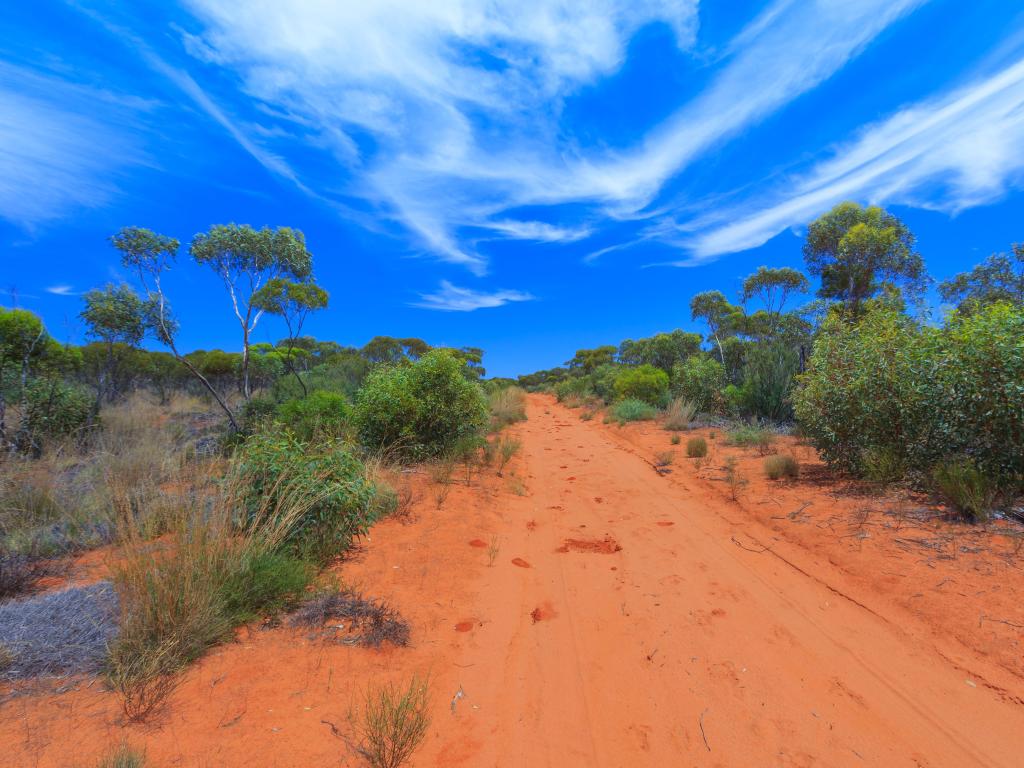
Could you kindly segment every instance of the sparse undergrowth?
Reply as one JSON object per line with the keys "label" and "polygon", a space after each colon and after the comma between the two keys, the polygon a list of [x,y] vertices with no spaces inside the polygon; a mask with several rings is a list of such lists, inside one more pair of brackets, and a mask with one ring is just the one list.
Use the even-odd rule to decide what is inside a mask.
{"label": "sparse undergrowth", "polygon": [[606,421],[616,421],[620,426],[628,422],[655,419],[658,413],[657,408],[641,400],[635,399],[627,399],[616,402],[608,411]]}
{"label": "sparse undergrowth", "polygon": [[796,459],[790,455],[786,454],[780,454],[767,457],[764,462],[764,468],[765,474],[770,480],[789,479],[796,479],[799,475],[799,465]]}
{"label": "sparse undergrowth", "polygon": [[365,598],[354,591],[346,590],[320,594],[307,601],[290,616],[289,623],[294,626],[320,630],[322,634],[329,634],[343,644],[379,647],[386,642],[396,646],[405,646],[409,643],[410,629],[406,621],[392,608],[383,602]]}
{"label": "sparse undergrowth", "polygon": [[352,714],[360,744],[359,750],[373,768],[400,768],[407,763],[426,735],[430,720],[427,710],[429,702],[429,685],[427,680],[414,676],[405,688],[390,684],[367,690],[361,712]]}

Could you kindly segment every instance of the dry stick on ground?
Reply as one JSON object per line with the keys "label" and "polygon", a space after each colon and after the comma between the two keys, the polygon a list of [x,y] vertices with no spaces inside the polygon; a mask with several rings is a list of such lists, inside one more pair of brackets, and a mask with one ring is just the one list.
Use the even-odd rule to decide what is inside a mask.
{"label": "dry stick on ground", "polygon": [[709,708],[705,708],[702,712],[699,718],[699,724],[701,735],[708,752],[712,752],[708,742],[705,732],[703,723],[704,717],[709,710]]}

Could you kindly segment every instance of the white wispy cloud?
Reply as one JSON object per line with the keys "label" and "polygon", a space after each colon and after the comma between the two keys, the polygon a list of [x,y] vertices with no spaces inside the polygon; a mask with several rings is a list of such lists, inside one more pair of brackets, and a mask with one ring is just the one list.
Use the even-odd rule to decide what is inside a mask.
{"label": "white wispy cloud", "polygon": [[[180,32],[188,52],[207,63],[233,70],[267,114],[291,126],[286,135],[298,134],[333,157],[346,194],[368,200],[414,235],[421,249],[482,275],[488,260],[476,247],[480,228],[504,237],[545,242],[571,242],[591,235],[595,219],[637,217],[674,177],[705,152],[738,135],[833,75],[880,33],[926,0],[822,0],[812,3],[775,0],[728,45],[707,87],[630,148],[584,147],[562,119],[562,106],[579,88],[596,83],[620,70],[631,36],[651,22],[669,25],[681,50],[693,47],[697,28],[697,0],[597,0],[587,3],[542,0],[513,4],[466,0],[381,0],[359,4],[312,0],[284,4],[271,0],[187,0],[203,28]],[[567,204],[590,206],[583,220],[552,225],[512,215],[517,207]],[[259,147],[284,163],[292,140],[261,131]]]}
{"label": "white wispy cloud", "polygon": [[29,228],[81,208],[95,208],[105,205],[119,192],[120,172],[128,166],[147,162],[137,136],[121,127],[124,120],[149,108],[144,100],[126,98],[12,65],[0,63],[0,217]]}
{"label": "white wispy cloud", "polygon": [[478,309],[498,307],[511,302],[533,301],[535,297],[528,293],[514,290],[500,290],[492,292],[485,292],[456,286],[443,279],[437,292],[421,294],[421,300],[411,305],[422,308],[445,311],[473,311]]}
{"label": "white wispy cloud", "polygon": [[77,296],[81,292],[76,292],[73,287],[73,286],[65,284],[56,284],[45,288],[46,292],[54,295],[63,296]]}
{"label": "white wispy cloud", "polygon": [[835,150],[834,154],[802,175],[772,189],[770,193],[718,210],[714,216],[685,223],[678,239],[690,249],[695,260],[704,261],[726,253],[757,247],[788,227],[801,226],[837,202],[852,198],[874,203],[905,204],[954,212],[1000,199],[1009,185],[1024,182],[1024,58],[954,90],[904,108],[882,121],[865,127],[857,138]]}

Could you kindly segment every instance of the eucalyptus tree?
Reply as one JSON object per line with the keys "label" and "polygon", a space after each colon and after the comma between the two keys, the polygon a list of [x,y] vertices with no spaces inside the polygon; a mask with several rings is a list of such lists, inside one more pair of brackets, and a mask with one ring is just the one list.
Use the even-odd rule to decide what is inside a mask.
{"label": "eucalyptus tree", "polygon": [[1000,301],[1005,301],[1018,306],[1024,306],[1024,244],[1014,244],[1012,255],[1004,253],[992,255],[968,272],[960,273],[939,284],[939,292],[945,302],[957,304],[957,308],[963,313],[970,314],[984,307]]}
{"label": "eucalyptus tree", "polygon": [[329,299],[327,291],[317,285],[310,279],[304,282],[297,282],[278,277],[270,280],[257,291],[252,300],[253,305],[261,311],[281,318],[285,323],[288,333],[286,341],[284,363],[287,368],[296,378],[303,392],[303,397],[308,395],[307,385],[295,367],[294,353],[305,321],[309,314],[327,307]]}
{"label": "eucalyptus tree", "polygon": [[741,289],[741,299],[745,303],[755,298],[760,300],[766,314],[767,334],[769,338],[775,337],[781,328],[783,311],[788,299],[792,294],[806,292],[810,286],[807,278],[799,271],[790,267],[772,268],[762,266],[744,280]]}
{"label": "eucalyptus tree", "polygon": [[256,300],[262,287],[275,278],[285,278],[301,282],[307,280],[312,273],[313,257],[306,247],[304,235],[301,231],[286,227],[256,229],[248,225],[232,224],[212,226],[208,232],[197,234],[192,240],[189,250],[196,263],[210,267],[221,279],[228,293],[234,313],[242,332],[242,353],[241,374],[243,395],[248,400],[252,395],[249,377],[250,338],[265,311]]}
{"label": "eucalyptus tree", "polygon": [[865,301],[890,287],[899,287],[912,297],[920,295],[928,282],[922,257],[914,250],[916,238],[906,225],[894,215],[877,206],[863,207],[855,202],[842,202],[809,225],[803,252],[809,271],[822,280],[818,296],[843,302],[849,318],[854,319],[860,316]]}
{"label": "eucalyptus tree", "polygon": [[718,348],[721,361],[725,366],[726,362],[723,346],[723,339],[735,334],[735,329],[742,317],[742,309],[730,303],[721,291],[714,290],[699,293],[692,297],[690,304],[691,314],[691,319],[696,320],[700,319],[705,322]]}
{"label": "eucalyptus tree", "polygon": [[124,284],[117,286],[109,284],[103,288],[90,290],[83,297],[84,307],[79,316],[87,328],[87,336],[101,342],[105,350],[104,359],[97,373],[96,387],[97,395],[96,406],[105,399],[111,401],[117,394],[114,382],[114,371],[118,361],[115,350],[135,349],[145,336],[146,330],[144,303],[132,288]]}
{"label": "eucalyptus tree", "polygon": [[174,265],[180,245],[179,240],[139,227],[125,227],[110,238],[112,244],[121,254],[122,265],[134,271],[144,292],[143,312],[146,329],[159,342],[168,347],[176,360],[184,366],[207,390],[225,413],[233,429],[238,431],[238,423],[231,409],[224,398],[193,362],[179,351],[176,341],[179,325],[173,314],[163,286],[163,277]]}

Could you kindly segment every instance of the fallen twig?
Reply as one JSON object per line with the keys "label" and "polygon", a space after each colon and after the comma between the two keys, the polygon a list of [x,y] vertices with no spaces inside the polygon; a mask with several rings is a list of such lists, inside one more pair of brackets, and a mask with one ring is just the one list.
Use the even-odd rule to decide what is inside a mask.
{"label": "fallen twig", "polygon": [[705,746],[710,753],[711,751],[705,732],[703,723],[704,715],[708,712],[709,708],[705,708],[702,712],[699,718],[699,724],[700,730]]}

